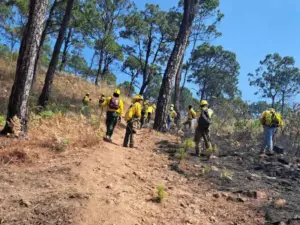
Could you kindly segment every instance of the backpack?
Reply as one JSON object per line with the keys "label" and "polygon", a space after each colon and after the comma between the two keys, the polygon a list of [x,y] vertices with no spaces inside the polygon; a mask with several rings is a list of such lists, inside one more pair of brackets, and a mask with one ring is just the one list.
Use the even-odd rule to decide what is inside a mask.
{"label": "backpack", "polygon": [[281,115],[278,113],[272,113],[272,118],[271,127],[279,127],[281,119]]}
{"label": "backpack", "polygon": [[83,103],[87,104],[89,101],[90,100],[88,96],[85,96],[82,101],[83,101]]}
{"label": "backpack", "polygon": [[109,104],[109,108],[114,110],[118,110],[120,107],[119,102],[119,98],[115,97],[111,97],[110,103]]}
{"label": "backpack", "polygon": [[198,121],[198,127],[201,128],[208,128],[210,126],[211,122],[211,120],[207,111],[203,110],[203,112],[202,110],[199,118]]}

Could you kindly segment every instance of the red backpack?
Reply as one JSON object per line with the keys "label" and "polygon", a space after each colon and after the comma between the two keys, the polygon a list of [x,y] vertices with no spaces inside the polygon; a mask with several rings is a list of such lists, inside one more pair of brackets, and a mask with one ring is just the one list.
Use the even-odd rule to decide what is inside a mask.
{"label": "red backpack", "polygon": [[109,105],[110,110],[111,109],[118,110],[120,107],[119,102],[119,98],[117,97],[113,97],[115,96],[111,97],[111,99]]}

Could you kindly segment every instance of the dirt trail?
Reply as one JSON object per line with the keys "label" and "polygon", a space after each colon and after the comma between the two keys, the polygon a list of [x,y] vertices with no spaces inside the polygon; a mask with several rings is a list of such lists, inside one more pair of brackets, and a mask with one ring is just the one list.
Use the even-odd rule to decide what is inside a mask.
{"label": "dirt trail", "polygon": [[[215,199],[212,195],[216,190],[210,190],[209,186],[203,183],[199,186],[199,180],[189,180],[176,172],[170,170],[169,165],[168,157],[165,155],[154,153],[157,148],[157,143],[167,138],[159,135],[155,135],[148,130],[143,130],[141,134],[137,136],[137,149],[129,149],[118,146],[114,144],[105,143],[98,149],[94,150],[92,154],[88,158],[83,161],[78,169],[80,175],[85,181],[86,192],[91,194],[90,200],[76,220],[78,224],[88,224],[92,225],[97,224],[109,225],[118,224],[130,225],[135,224],[246,224],[259,224],[260,218],[255,215],[255,211],[250,212],[244,204],[234,204],[223,199]],[[159,183],[165,186],[168,195],[162,203],[157,203],[154,201],[156,196],[156,188]],[[122,135],[118,134],[114,138],[114,142],[118,143],[122,143]],[[244,213],[236,213],[244,211]]]}
{"label": "dirt trail", "polygon": [[[50,153],[42,158],[38,158],[37,163],[24,166],[8,165],[2,166],[0,192],[0,224],[42,224],[107,225],[119,224],[126,225],[143,224],[147,225],[192,224],[204,225],[214,224],[218,225],[227,224],[263,224],[263,219],[261,214],[257,212],[254,202],[240,203],[227,200],[226,194],[216,197],[212,196],[217,192],[205,178],[193,177],[188,178],[170,169],[170,162],[167,155],[158,152],[158,143],[164,140],[175,141],[174,137],[158,134],[147,129],[143,129],[137,137],[136,144],[137,148],[133,149],[120,147],[123,137],[123,129],[118,129],[114,137],[115,144],[102,142],[91,149],[77,149],[59,154]],[[154,201],[157,194],[157,184],[163,184],[168,195],[161,204]]]}

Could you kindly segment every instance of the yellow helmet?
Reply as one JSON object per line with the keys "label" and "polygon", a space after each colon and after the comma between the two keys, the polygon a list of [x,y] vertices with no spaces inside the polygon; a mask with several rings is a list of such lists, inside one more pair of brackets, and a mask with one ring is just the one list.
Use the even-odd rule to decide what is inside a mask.
{"label": "yellow helmet", "polygon": [[203,106],[208,105],[208,104],[207,100],[201,100],[200,102],[200,106]]}
{"label": "yellow helmet", "polygon": [[172,103],[170,107],[174,107],[174,103],[173,105]]}
{"label": "yellow helmet", "polygon": [[143,96],[142,96],[139,94],[137,94],[134,99],[135,99],[135,101],[143,100]]}
{"label": "yellow helmet", "polygon": [[121,92],[120,89],[115,89],[114,92],[114,94],[116,94],[120,95]]}
{"label": "yellow helmet", "polygon": [[269,111],[275,113],[276,112],[274,108],[269,108]]}

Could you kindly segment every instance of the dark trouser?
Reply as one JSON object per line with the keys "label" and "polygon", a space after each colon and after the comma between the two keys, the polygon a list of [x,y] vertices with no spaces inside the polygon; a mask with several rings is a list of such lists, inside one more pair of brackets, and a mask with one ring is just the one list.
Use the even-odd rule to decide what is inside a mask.
{"label": "dark trouser", "polygon": [[212,147],[209,132],[209,128],[196,128],[195,132],[195,136],[194,140],[195,142],[195,146],[196,154],[198,155],[200,152],[200,143],[202,137],[204,141],[204,143],[206,150]]}
{"label": "dark trouser", "polygon": [[185,126],[188,125],[191,130],[192,124],[192,119],[188,119],[183,125]]}
{"label": "dark trouser", "polygon": [[134,147],[134,136],[135,132],[134,131],[133,124],[130,119],[127,124],[126,131],[123,144],[124,147],[128,147],[128,143],[130,148]]}
{"label": "dark trouser", "polygon": [[142,113],[141,116],[141,122],[140,120],[141,126],[140,127],[142,128],[145,122],[145,113]]}
{"label": "dark trouser", "polygon": [[149,111],[147,117],[147,122],[150,123],[151,117],[151,113]]}
{"label": "dark trouser", "polygon": [[107,136],[111,137],[113,134],[114,129],[118,121],[119,114],[117,112],[113,112],[107,111],[107,115],[106,122],[107,129],[106,136]]}

